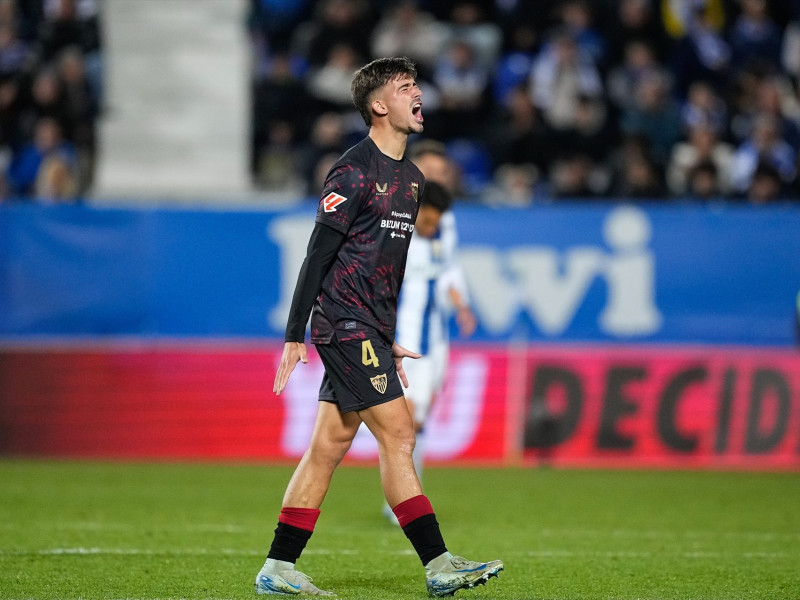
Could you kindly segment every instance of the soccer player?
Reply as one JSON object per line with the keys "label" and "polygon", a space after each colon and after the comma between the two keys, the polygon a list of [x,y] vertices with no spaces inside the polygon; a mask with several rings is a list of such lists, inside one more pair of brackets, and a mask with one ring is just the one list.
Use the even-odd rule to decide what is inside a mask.
{"label": "soccer player", "polygon": [[442,596],[483,583],[503,569],[502,561],[474,562],[449,554],[429,499],[424,495],[412,461],[415,438],[412,420],[400,384],[408,385],[401,359],[419,357],[394,342],[397,301],[425,178],[404,155],[409,134],[423,131],[422,103],[414,64],[405,58],[381,58],[357,70],[351,88],[354,103],[370,130],[366,138],[347,151],[328,173],[306,255],[300,271],[288,319],[284,348],[273,389],[280,395],[298,362],[306,363],[305,326],[311,313],[311,341],[315,343],[325,370],[320,389],[318,412],[310,444],[287,486],[272,544],[265,563],[254,581],[257,593],[332,595],[318,588],[294,566],[311,536],[332,477],[363,421],[378,441],[381,482],[384,494],[425,568],[427,589],[432,596]]}
{"label": "soccer player", "polygon": [[[400,345],[419,354],[421,358],[412,361],[404,367],[409,384],[404,395],[417,433],[413,459],[418,478],[422,479],[425,440],[424,426],[436,394],[441,392],[449,356],[449,337],[447,320],[451,310],[455,311],[461,336],[468,336],[474,331],[476,322],[467,302],[465,282],[456,260],[457,236],[454,217],[450,209],[453,197],[446,188],[435,181],[427,178],[409,250],[402,290],[399,300],[396,339]],[[382,511],[389,521],[398,525],[396,516],[386,503]]]}

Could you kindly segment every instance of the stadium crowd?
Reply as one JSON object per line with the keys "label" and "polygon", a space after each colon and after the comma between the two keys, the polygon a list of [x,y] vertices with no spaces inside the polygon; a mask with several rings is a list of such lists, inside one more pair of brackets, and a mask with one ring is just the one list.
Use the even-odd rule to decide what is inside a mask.
{"label": "stadium crowd", "polygon": [[800,144],[800,0],[252,0],[248,24],[253,53],[253,106],[252,173],[261,190],[292,190],[312,197],[318,194],[325,171],[343,151],[363,136],[363,126],[350,101],[349,84],[353,71],[372,57],[406,54],[417,63],[425,118],[424,138],[441,141],[462,172],[460,197],[491,204],[515,205],[560,198],[608,198],[634,200],[719,199],[756,203],[798,198],[798,152]]}
{"label": "stadium crowd", "polygon": [[0,0],[0,199],[36,199],[41,202],[71,202],[81,197],[91,183],[96,145],[95,129],[101,103],[101,42],[97,0]]}

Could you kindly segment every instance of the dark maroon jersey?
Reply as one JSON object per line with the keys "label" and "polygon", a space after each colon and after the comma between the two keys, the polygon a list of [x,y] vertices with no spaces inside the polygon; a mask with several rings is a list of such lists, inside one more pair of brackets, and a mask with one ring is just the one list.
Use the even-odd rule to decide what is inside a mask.
{"label": "dark maroon jersey", "polygon": [[314,306],[311,319],[311,340],[315,343],[328,343],[334,333],[340,341],[365,338],[374,330],[390,344],[394,341],[397,313],[397,301],[404,273],[408,249],[424,184],[424,176],[409,159],[395,160],[383,154],[368,136],[346,152],[329,171],[315,220],[344,234],[345,240],[330,270],[323,281],[321,292]]}

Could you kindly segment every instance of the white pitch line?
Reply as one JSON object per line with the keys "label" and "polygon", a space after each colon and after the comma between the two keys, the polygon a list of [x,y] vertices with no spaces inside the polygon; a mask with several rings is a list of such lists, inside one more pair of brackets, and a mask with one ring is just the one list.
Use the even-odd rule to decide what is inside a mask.
{"label": "white pitch line", "polygon": [[[246,533],[249,529],[240,525],[219,523],[190,523],[188,524],[176,524],[158,525],[157,528],[163,531],[179,531],[209,533],[230,533],[235,534]],[[74,521],[66,521],[55,524],[54,528],[62,530],[72,530],[101,531],[105,530],[114,531],[139,529],[141,526],[130,523],[111,522]]]}
{"label": "white pitch line", "polygon": [[596,537],[613,538],[617,537],[624,538],[628,537],[654,539],[712,538],[772,541],[800,541],[800,533],[782,532],[784,533],[752,531],[748,532],[736,532],[694,531],[678,532],[662,530],[632,530],[620,529],[615,530],[563,529],[544,529],[533,534],[543,537]]}
{"label": "white pitch line", "polygon": [[[554,559],[565,558],[641,558],[645,559],[649,558],[669,556],[670,552],[662,552],[656,553],[644,551],[601,551],[593,552],[589,551],[581,552],[565,550],[531,550],[526,553],[527,556],[537,558],[550,558]],[[798,555],[794,553],[778,552],[743,552],[687,551],[677,554],[685,558],[697,558],[720,559],[725,557],[740,556],[746,558],[772,559],[793,558]]]}
{"label": "white pitch line", "polygon": [[[134,556],[213,556],[217,555],[234,556],[266,556],[266,550],[242,550],[226,548],[201,548],[177,550],[164,550],[129,548],[73,547],[75,548],[56,548],[33,550],[6,550],[0,549],[0,556],[29,556],[33,555],[46,556],[71,555],[111,555]],[[358,555],[361,551],[350,549],[308,549],[303,553],[310,555]],[[387,554],[403,555],[413,553],[410,549]]]}

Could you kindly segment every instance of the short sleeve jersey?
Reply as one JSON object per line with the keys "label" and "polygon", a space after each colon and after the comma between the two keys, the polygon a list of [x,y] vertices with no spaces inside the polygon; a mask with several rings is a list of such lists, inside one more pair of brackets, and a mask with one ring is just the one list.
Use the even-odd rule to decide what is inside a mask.
{"label": "short sleeve jersey", "polygon": [[311,339],[313,343],[329,343],[334,333],[338,340],[364,339],[375,331],[390,344],[394,341],[397,316],[397,303],[405,268],[407,254],[424,184],[424,176],[409,159],[395,160],[383,154],[369,136],[346,152],[329,171],[317,212],[316,221],[345,234],[345,239],[331,268],[324,280],[311,316]]}

